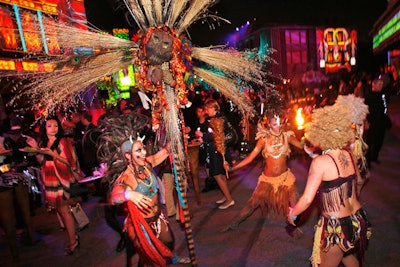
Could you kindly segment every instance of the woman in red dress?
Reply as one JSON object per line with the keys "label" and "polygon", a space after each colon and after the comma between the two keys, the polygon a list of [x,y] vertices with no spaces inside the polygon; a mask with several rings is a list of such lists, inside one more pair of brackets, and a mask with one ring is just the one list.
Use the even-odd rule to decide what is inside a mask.
{"label": "woman in red dress", "polygon": [[33,137],[27,137],[27,142],[31,147],[36,148],[35,152],[37,152],[36,158],[41,165],[42,182],[44,186],[45,193],[49,208],[54,208],[60,215],[65,226],[68,237],[68,246],[66,250],[67,255],[71,255],[80,245],[79,238],[75,232],[75,223],[73,215],[71,212],[71,206],[77,203],[78,199],[70,199],[70,183],[75,181],[73,170],[77,168],[76,163],[76,158],[72,145],[68,139],[63,137],[63,130],[60,122],[56,117],[46,119],[40,127],[40,134],[38,143]]}

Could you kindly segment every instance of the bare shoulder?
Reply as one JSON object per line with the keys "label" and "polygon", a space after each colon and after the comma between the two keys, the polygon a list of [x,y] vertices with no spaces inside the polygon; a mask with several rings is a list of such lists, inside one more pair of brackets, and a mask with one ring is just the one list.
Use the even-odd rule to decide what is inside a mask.
{"label": "bare shoulder", "polygon": [[128,186],[132,188],[135,188],[136,183],[137,183],[133,176],[129,173],[130,171],[131,170],[127,169],[118,177],[114,184],[117,185],[124,186]]}
{"label": "bare shoulder", "polygon": [[311,167],[309,168],[315,168],[319,170],[320,171],[324,170],[329,167],[331,163],[333,163],[331,158],[329,156],[325,155],[321,155],[316,157],[312,160]]}

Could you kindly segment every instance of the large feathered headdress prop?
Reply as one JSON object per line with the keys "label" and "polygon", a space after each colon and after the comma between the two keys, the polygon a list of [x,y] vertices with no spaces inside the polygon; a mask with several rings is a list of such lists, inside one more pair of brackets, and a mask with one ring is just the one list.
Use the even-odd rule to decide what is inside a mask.
{"label": "large feathered headdress prop", "polygon": [[[207,17],[211,17],[215,20],[224,19],[208,13],[208,8],[219,1],[211,0],[124,0],[126,6],[140,30],[131,40],[125,40],[98,32],[93,29],[87,30],[75,28],[64,24],[56,24],[57,37],[64,54],[51,59],[47,58],[38,59],[51,64],[54,68],[53,72],[49,74],[37,73],[29,78],[33,81],[23,88],[11,102],[15,104],[20,97],[28,98],[32,107],[36,109],[47,109],[62,106],[69,106],[81,100],[82,96],[90,85],[101,79],[133,64],[136,69],[136,76],[138,87],[145,91],[155,91],[158,98],[154,101],[164,107],[168,108],[164,96],[162,83],[166,82],[173,87],[181,105],[186,105],[188,101],[186,97],[187,91],[193,88],[184,81],[191,75],[217,89],[235,104],[242,113],[254,115],[255,111],[249,99],[241,92],[241,88],[247,88],[254,84],[265,87],[267,74],[263,69],[259,59],[246,52],[220,47],[193,47],[190,41],[183,35],[194,22]],[[165,47],[168,53],[163,54],[156,54]],[[87,49],[80,48],[90,48],[91,53],[87,53]],[[164,68],[158,67],[164,63]],[[20,91],[21,86],[15,90]]]}

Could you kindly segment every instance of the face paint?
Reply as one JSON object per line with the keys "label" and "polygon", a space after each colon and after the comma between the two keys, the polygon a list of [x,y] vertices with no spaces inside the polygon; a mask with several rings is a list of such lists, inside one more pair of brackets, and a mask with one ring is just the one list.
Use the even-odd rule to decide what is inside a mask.
{"label": "face paint", "polygon": [[131,163],[135,166],[144,166],[146,163],[146,156],[147,152],[142,142],[138,141],[132,145],[131,156]]}

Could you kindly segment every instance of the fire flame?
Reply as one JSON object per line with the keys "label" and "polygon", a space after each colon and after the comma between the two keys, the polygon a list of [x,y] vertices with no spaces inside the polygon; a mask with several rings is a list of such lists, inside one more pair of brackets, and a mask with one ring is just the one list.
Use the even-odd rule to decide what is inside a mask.
{"label": "fire flame", "polygon": [[304,127],[304,117],[302,116],[302,112],[303,108],[298,108],[296,112],[296,117],[297,127],[298,125],[297,129],[299,130],[302,130]]}

